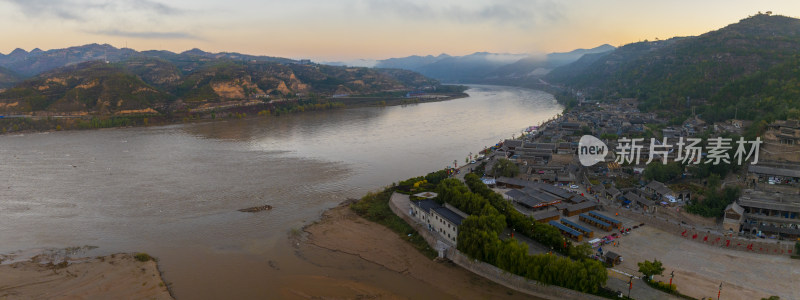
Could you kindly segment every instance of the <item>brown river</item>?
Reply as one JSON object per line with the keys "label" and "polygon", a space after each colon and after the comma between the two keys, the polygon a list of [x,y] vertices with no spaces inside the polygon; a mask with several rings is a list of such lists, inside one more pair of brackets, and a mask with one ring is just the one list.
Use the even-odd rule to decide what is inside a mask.
{"label": "brown river", "polygon": [[[549,93],[513,87],[474,86],[467,92],[470,97],[448,101],[405,106],[357,108],[260,118],[153,127],[60,132],[0,136],[0,254],[24,250],[90,245],[98,247],[86,255],[142,251],[158,257],[165,281],[170,283],[177,299],[208,299],[283,298],[276,291],[290,284],[302,290],[304,281],[317,275],[365,283],[408,298],[438,298],[436,289],[353,256],[311,249],[299,256],[287,240],[288,233],[318,219],[321,213],[348,198],[355,198],[399,180],[437,170],[458,161],[460,166],[467,156],[555,116],[563,109]],[[237,209],[268,204],[275,209],[261,213],[241,213]],[[326,288],[324,282],[318,281],[307,289]]]}

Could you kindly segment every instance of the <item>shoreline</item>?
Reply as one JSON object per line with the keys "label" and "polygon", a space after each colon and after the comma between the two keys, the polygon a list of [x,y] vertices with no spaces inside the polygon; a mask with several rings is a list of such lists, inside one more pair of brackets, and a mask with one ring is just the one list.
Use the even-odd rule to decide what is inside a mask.
{"label": "shoreline", "polygon": [[[353,256],[391,271],[418,280],[447,295],[454,299],[539,299],[533,296],[514,290],[473,273],[449,261],[428,258],[394,232],[384,226],[358,216],[349,206],[353,203],[352,199],[343,202],[334,207],[324,211],[318,220],[303,227],[303,237],[297,238],[301,243],[326,250]],[[399,297],[404,295],[391,295]],[[355,298],[359,295],[351,295]]]}
{"label": "shoreline", "polygon": [[[179,115],[108,115],[74,118],[76,117],[47,117],[31,116],[15,118],[0,118],[0,136],[9,136],[22,134],[43,133],[49,133],[63,131],[75,131],[151,127],[224,121],[230,119],[254,119],[266,117],[258,114],[269,104],[264,104],[229,108],[218,111],[213,110],[193,113],[189,112]],[[319,111],[371,107],[381,107],[400,106],[439,102],[468,98],[469,94],[463,92],[459,93],[451,93],[441,98],[424,99],[418,98],[392,98],[370,97],[328,98],[328,103],[340,103],[344,106],[310,111]],[[60,129],[56,126],[65,127],[67,123],[77,120],[86,121],[93,118],[106,119],[129,119],[147,124],[135,124],[131,125],[91,128],[79,128],[69,127],[65,129]],[[6,131],[3,123],[11,123],[16,120],[25,120],[21,122],[32,122],[46,120],[54,123],[49,128],[41,130],[30,130]],[[268,115],[267,117],[279,117],[279,115]],[[306,113],[302,112],[291,112],[287,114]],[[334,101],[338,99],[350,101]],[[378,101],[384,101],[383,105]],[[215,115],[219,113],[219,118]]]}
{"label": "shoreline", "polygon": [[170,287],[163,279],[161,271],[156,260],[128,253],[118,253],[105,256],[86,258],[66,258],[60,263],[53,263],[57,259],[42,253],[30,259],[0,265],[0,298],[7,299],[51,298],[95,298],[118,299],[128,298],[151,299],[174,299]]}

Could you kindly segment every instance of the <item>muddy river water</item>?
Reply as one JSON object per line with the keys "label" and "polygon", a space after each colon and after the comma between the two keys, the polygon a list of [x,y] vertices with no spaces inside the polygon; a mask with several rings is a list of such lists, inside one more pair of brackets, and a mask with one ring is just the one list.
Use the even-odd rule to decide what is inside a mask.
{"label": "muddy river water", "polygon": [[[289,233],[317,219],[323,211],[343,201],[406,178],[437,170],[456,161],[462,165],[466,156],[555,116],[563,109],[549,93],[519,88],[475,85],[467,92],[470,97],[448,101],[405,106],[357,108],[268,117],[155,127],[61,132],[0,136],[0,254],[22,250],[90,245],[98,247],[91,254],[140,251],[159,257],[163,275],[179,299],[201,299],[280,298],[288,285],[298,289],[335,289],[340,283],[323,281],[320,276],[362,282],[405,297],[436,296],[435,289],[355,257],[311,249],[299,256],[286,237]],[[275,209],[260,213],[241,213],[237,209],[268,204]]]}

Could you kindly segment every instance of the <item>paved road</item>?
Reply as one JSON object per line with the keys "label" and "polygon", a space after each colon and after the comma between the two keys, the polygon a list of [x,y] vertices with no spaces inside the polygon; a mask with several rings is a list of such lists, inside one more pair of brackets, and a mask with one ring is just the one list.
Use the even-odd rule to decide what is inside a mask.
{"label": "paved road", "polygon": [[628,295],[629,283],[630,278],[629,275],[634,275],[633,283],[633,287],[630,292],[631,298],[636,299],[681,299],[674,296],[649,287],[644,283],[640,277],[636,277],[636,274],[622,273],[616,272],[615,270],[609,269],[609,275],[606,287],[612,290],[623,292],[623,295]]}

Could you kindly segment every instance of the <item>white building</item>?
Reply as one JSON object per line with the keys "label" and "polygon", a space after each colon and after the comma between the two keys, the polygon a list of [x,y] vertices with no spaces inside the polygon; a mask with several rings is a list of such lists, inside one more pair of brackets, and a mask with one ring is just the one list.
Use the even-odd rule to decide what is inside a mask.
{"label": "white building", "polygon": [[426,199],[418,201],[412,201],[411,212],[412,216],[428,226],[428,230],[436,232],[449,243],[457,245],[458,226],[460,226],[462,221],[467,215],[454,207],[448,205],[442,206],[430,199]]}

